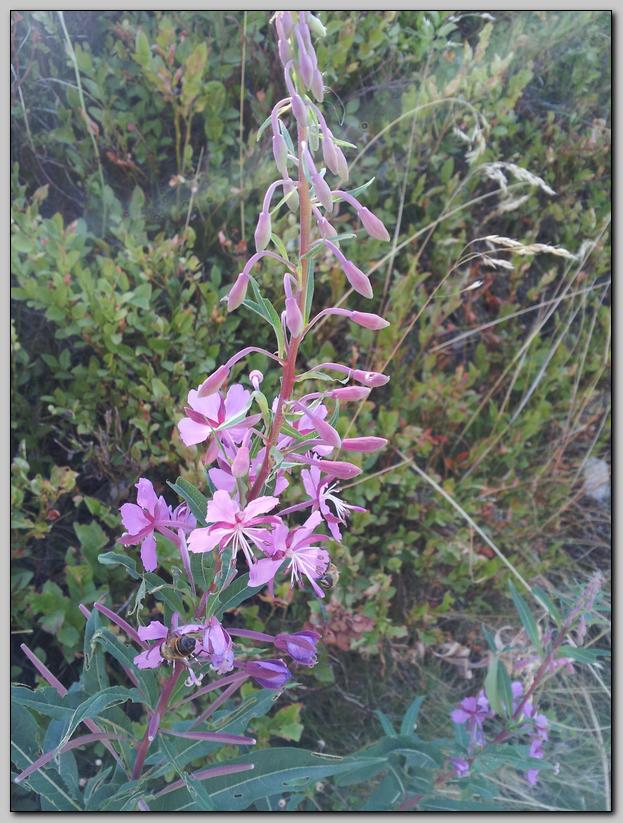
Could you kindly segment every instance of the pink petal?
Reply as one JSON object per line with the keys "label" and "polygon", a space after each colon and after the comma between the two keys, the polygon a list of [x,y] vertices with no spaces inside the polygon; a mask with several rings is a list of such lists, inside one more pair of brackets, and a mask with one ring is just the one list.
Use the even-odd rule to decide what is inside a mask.
{"label": "pink petal", "polygon": [[212,550],[218,545],[223,537],[231,533],[231,529],[225,529],[219,528],[207,527],[205,528],[199,528],[192,531],[189,536],[188,543],[188,551],[195,553],[199,553]]}
{"label": "pink petal", "polygon": [[230,419],[245,410],[249,408],[251,401],[251,396],[249,391],[239,384],[235,384],[229,388],[225,400],[225,420]]}
{"label": "pink petal", "polygon": [[147,509],[150,513],[154,512],[158,499],[151,482],[145,478],[141,478],[136,485],[137,490],[137,502],[140,507]]}
{"label": "pink petal", "polygon": [[251,567],[249,577],[249,584],[253,587],[261,586],[273,579],[282,563],[283,559],[275,561],[265,558],[258,561]]}
{"label": "pink petal", "polygon": [[232,494],[236,488],[236,479],[229,473],[219,468],[209,469],[208,474],[212,482],[217,489],[226,491],[228,494]]}
{"label": "pink petal", "polygon": [[158,564],[157,562],[156,541],[153,533],[145,538],[142,544],[140,554],[143,565],[146,571],[150,572],[155,570]]}
{"label": "pink petal", "polygon": [[221,522],[234,524],[236,520],[236,515],[240,510],[238,503],[232,499],[229,493],[223,490],[217,490],[214,494],[213,498],[208,504],[207,509],[206,522],[211,523]]}
{"label": "pink petal", "polygon": [[155,620],[150,622],[147,626],[139,627],[138,630],[138,635],[142,641],[149,641],[161,639],[165,639],[168,634],[168,628],[160,621]]}
{"label": "pink petal", "polygon": [[198,390],[190,390],[188,396],[188,403],[192,409],[203,415],[211,421],[215,423],[218,421],[220,408],[222,399],[219,393],[213,394],[206,397],[198,397]]}
{"label": "pink petal", "polygon": [[124,526],[130,535],[135,535],[150,524],[142,510],[140,506],[130,503],[126,503],[121,506],[120,511]]}
{"label": "pink petal", "polygon": [[244,510],[244,516],[245,522],[249,522],[253,518],[257,516],[268,512],[275,508],[279,501],[278,497],[267,496],[263,496],[257,498],[249,503]]}
{"label": "pink petal", "polygon": [[213,430],[207,425],[198,423],[185,416],[177,425],[180,436],[183,442],[187,446],[191,446],[203,442],[211,436]]}
{"label": "pink petal", "polygon": [[141,653],[134,658],[133,662],[139,669],[156,668],[164,661],[160,653],[160,646],[156,645],[149,650]]}

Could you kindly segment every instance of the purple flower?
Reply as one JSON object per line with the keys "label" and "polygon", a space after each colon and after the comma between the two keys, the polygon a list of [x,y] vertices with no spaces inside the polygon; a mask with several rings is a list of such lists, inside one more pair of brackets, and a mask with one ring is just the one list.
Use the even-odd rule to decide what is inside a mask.
{"label": "purple flower", "polygon": [[157,497],[151,482],[145,478],[141,478],[136,485],[137,490],[137,504],[126,503],[121,506],[120,511],[123,523],[127,531],[120,537],[120,542],[124,545],[131,545],[141,543],[141,560],[146,571],[154,571],[157,566],[157,558],[155,532],[159,527],[175,525],[172,520],[170,509],[162,496]]}
{"label": "purple flower", "polygon": [[292,587],[295,584],[301,585],[303,576],[308,579],[313,589],[319,597],[324,597],[324,593],[316,582],[325,572],[329,564],[329,555],[326,550],[318,548],[315,543],[330,539],[325,535],[313,533],[314,528],[320,523],[321,517],[319,513],[313,513],[302,526],[291,530],[286,525],[281,523],[274,528],[269,541],[262,547],[264,552],[268,556],[256,562],[250,569],[250,586],[260,586],[273,580],[284,560],[289,560],[286,569],[290,571]]}
{"label": "purple flower", "polygon": [[451,713],[451,718],[454,723],[466,725],[471,737],[472,745],[484,745],[483,725],[485,720],[493,716],[487,699],[483,690],[475,697],[468,697],[462,700],[458,708]]}
{"label": "purple flower", "polygon": [[[311,500],[314,511],[319,511],[328,526],[331,533],[335,540],[342,541],[339,524],[345,525],[350,511],[366,512],[362,507],[346,503],[337,496],[339,489],[336,484],[330,485],[327,477],[323,478],[318,467],[313,466],[308,470],[302,470],[301,477],[304,487]],[[330,502],[334,508],[335,514],[329,506]]]}
{"label": "purple flower", "polygon": [[469,773],[470,769],[468,761],[462,758],[450,758],[450,763],[455,773],[455,777],[461,778],[467,776]]}
{"label": "purple flower", "polygon": [[191,552],[199,553],[212,550],[218,546],[221,552],[232,542],[235,554],[241,549],[249,566],[253,565],[253,552],[250,541],[262,550],[269,535],[263,527],[268,523],[280,522],[278,518],[264,515],[275,507],[279,501],[276,497],[266,496],[258,497],[241,510],[240,505],[225,491],[217,490],[207,507],[206,522],[212,525],[196,529],[190,534],[188,547]]}
{"label": "purple flower", "polygon": [[162,643],[171,635],[180,636],[192,632],[200,632],[204,627],[200,624],[188,624],[171,630],[159,621],[151,621],[149,625],[138,628],[138,635],[142,641],[157,641],[146,650],[134,657],[134,663],[139,669],[156,668],[166,661],[161,653]]}
{"label": "purple flower", "polygon": [[280,659],[266,660],[249,661],[245,662],[241,665],[241,669],[254,679],[256,683],[264,688],[271,689],[280,689],[290,680],[292,676],[289,670],[281,658]]}
{"label": "purple flower", "polygon": [[318,633],[311,631],[302,631],[293,634],[279,633],[274,640],[274,644],[276,648],[286,653],[297,663],[305,666],[312,667],[317,663],[316,646],[320,638]]}
{"label": "purple flower", "polygon": [[202,645],[204,653],[210,657],[210,663],[215,671],[220,674],[224,674],[230,671],[234,665],[234,657],[232,640],[228,632],[224,630],[222,626],[216,617],[211,617],[206,624],[202,640]]}
{"label": "purple flower", "polygon": [[185,408],[187,416],[178,423],[178,429],[182,440],[186,446],[196,445],[209,439],[216,429],[221,428],[218,434],[219,439],[239,443],[243,438],[248,428],[256,423],[261,415],[253,415],[244,419],[244,415],[251,403],[250,392],[238,384],[230,387],[225,397],[219,392],[201,398],[198,390],[191,390],[188,395],[189,406]]}

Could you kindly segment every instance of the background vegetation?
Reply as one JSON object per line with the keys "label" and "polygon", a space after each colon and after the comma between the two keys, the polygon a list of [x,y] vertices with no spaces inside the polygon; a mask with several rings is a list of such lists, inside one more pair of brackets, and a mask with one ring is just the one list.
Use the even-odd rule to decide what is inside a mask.
{"label": "background vegetation", "polygon": [[[584,581],[593,570],[609,571],[609,502],[587,494],[586,471],[610,454],[610,16],[608,12],[319,12],[329,32],[317,52],[330,90],[331,128],[359,148],[347,157],[358,179],[373,179],[365,198],[393,233],[392,249],[371,240],[350,254],[375,280],[379,309],[393,324],[377,336],[349,324],[323,323],[301,351],[308,363],[337,359],[391,374],[391,382],[359,407],[350,434],[375,430],[392,441],[387,451],[367,458],[365,479],[350,484],[349,499],[369,509],[356,517],[346,547],[334,547],[342,574],[331,600],[306,613],[282,591],[241,610],[249,628],[309,621],[322,629],[326,650],[322,665],[282,713],[282,738],[343,753],[377,736],[376,707],[398,718],[415,693],[432,694],[421,720],[433,730],[443,725],[453,704],[481,679],[481,623],[496,631],[514,618],[506,588],[510,567],[552,593]],[[220,301],[251,248],[260,194],[273,177],[269,134],[258,131],[283,89],[267,12],[43,12],[12,14],[12,285],[11,362],[13,678],[29,683],[34,675],[17,648],[24,640],[68,683],[81,651],[84,622],[76,606],[102,597],[119,609],[128,597],[123,574],[96,561],[121,533],[117,512],[141,474],[162,489],[179,474],[201,484],[204,470],[195,450],[184,448],[175,429],[187,392],[246,341],[265,341],[265,329],[241,311],[228,317]],[[607,671],[568,678],[549,698],[562,770],[534,790],[503,780],[499,790],[513,808],[605,808],[608,802],[609,700]],[[317,269],[317,295],[329,297],[343,287],[339,270],[329,260]],[[327,784],[314,798],[321,808],[348,809],[352,798]],[[482,240],[491,235],[524,243],[520,250]],[[261,277],[269,291],[278,271],[267,265]],[[569,254],[538,253],[537,243],[568,250]],[[284,233],[295,242],[295,224],[284,214]]]}

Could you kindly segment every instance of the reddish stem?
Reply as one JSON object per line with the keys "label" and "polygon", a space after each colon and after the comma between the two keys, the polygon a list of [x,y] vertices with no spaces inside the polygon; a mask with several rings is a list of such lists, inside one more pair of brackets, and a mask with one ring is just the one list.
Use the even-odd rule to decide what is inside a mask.
{"label": "reddish stem", "polygon": [[[289,400],[293,390],[296,374],[296,360],[302,336],[290,340],[290,344],[286,353],[286,361],[283,368],[282,382],[275,415],[266,447],[264,460],[247,498],[249,502],[257,497],[262,489],[270,470],[271,459],[270,451],[276,444],[283,420],[285,403]],[[311,222],[312,212],[309,188],[304,172],[302,159],[303,151],[302,145],[306,138],[306,129],[298,128],[298,146],[299,168],[298,186],[300,217],[299,253],[301,272],[300,289],[298,297],[300,310],[304,313],[309,263],[308,259],[304,255],[309,251],[311,236]]]}

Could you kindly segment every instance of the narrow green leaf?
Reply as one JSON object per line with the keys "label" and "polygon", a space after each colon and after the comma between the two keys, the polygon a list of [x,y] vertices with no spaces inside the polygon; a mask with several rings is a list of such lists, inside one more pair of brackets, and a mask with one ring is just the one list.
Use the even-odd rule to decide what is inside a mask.
{"label": "narrow green leaf", "polygon": [[517,590],[512,581],[509,580],[509,587],[512,599],[522,624],[529,638],[537,650],[541,653],[542,647],[537,624],[535,619],[526,603]]}
{"label": "narrow green leaf", "polygon": [[118,565],[124,567],[132,579],[139,579],[140,575],[137,570],[135,560],[129,555],[110,551],[98,554],[98,562],[103,565],[112,566]]}

